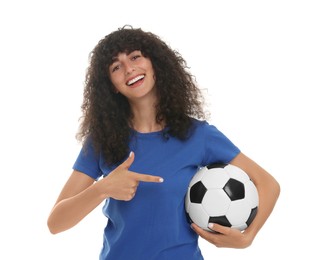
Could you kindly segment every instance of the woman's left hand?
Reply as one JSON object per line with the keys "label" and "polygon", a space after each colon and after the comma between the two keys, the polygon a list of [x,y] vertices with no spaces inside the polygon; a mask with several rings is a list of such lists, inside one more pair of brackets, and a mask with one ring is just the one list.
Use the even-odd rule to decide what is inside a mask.
{"label": "woman's left hand", "polygon": [[204,239],[216,246],[218,247],[237,248],[245,248],[251,245],[252,241],[252,239],[244,232],[242,232],[236,229],[231,228],[216,224],[212,224],[208,227],[214,232],[207,231],[201,228],[195,224],[194,223],[191,225],[193,230],[200,236]]}

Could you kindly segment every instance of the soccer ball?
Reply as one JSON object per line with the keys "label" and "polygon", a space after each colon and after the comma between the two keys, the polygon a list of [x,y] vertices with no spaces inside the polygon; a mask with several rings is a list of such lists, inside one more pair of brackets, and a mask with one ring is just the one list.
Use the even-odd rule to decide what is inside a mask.
{"label": "soccer ball", "polygon": [[197,173],[193,177],[189,185],[185,199],[185,209],[190,222],[193,222],[205,230],[212,231],[208,227],[208,223],[215,223],[243,231],[251,224],[257,213],[259,199],[257,190],[254,184],[246,173],[240,168],[230,164],[214,164],[199,169]]}

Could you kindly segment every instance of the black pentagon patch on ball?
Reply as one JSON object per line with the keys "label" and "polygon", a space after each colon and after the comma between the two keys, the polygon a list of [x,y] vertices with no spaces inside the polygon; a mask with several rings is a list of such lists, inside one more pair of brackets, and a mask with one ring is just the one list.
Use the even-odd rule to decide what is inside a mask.
{"label": "black pentagon patch on ball", "polygon": [[205,167],[208,169],[217,168],[224,168],[229,164],[213,163],[215,164],[211,164]]}
{"label": "black pentagon patch on ball", "polygon": [[230,227],[232,226],[228,219],[227,220],[226,216],[221,216],[217,217],[210,217],[209,219],[209,223],[213,223],[222,225],[223,226]]}
{"label": "black pentagon patch on ball", "polygon": [[207,189],[201,181],[199,181],[192,186],[190,190],[190,201],[193,203],[201,203],[205,194],[207,190]]}
{"label": "black pentagon patch on ball", "polygon": [[227,194],[231,200],[232,201],[243,199],[245,196],[245,188],[243,183],[237,180],[230,178],[226,184],[223,189]]}
{"label": "black pentagon patch on ball", "polygon": [[247,226],[249,226],[251,224],[255,217],[256,216],[258,207],[256,207],[252,209],[249,217],[247,221],[246,222]]}

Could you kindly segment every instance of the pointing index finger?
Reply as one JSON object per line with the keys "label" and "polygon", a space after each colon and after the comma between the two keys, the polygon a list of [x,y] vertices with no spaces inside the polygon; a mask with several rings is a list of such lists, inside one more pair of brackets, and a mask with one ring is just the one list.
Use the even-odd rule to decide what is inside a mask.
{"label": "pointing index finger", "polygon": [[145,174],[133,173],[135,178],[137,181],[146,182],[151,182],[162,183],[164,181],[163,178],[162,178],[158,176],[151,175]]}

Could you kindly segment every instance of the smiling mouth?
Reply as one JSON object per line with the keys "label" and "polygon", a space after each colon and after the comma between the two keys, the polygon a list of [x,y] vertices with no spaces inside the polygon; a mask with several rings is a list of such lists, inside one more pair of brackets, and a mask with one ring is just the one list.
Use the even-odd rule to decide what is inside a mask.
{"label": "smiling mouth", "polygon": [[140,75],[130,80],[126,83],[128,85],[126,86],[131,86],[137,82],[141,80],[145,77],[144,75]]}

